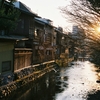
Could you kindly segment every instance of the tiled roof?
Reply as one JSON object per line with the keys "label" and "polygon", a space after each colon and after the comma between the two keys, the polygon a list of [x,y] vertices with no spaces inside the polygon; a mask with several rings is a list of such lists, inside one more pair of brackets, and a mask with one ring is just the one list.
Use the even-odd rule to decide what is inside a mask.
{"label": "tiled roof", "polygon": [[38,21],[39,21],[45,24],[49,24],[48,25],[53,27],[52,22],[50,19],[42,18],[35,17],[35,20]]}
{"label": "tiled roof", "polygon": [[15,7],[27,13],[31,14],[35,16],[39,16],[37,14],[33,12],[30,8],[23,3],[19,1],[13,3]]}
{"label": "tiled roof", "polygon": [[9,35],[11,36],[3,35],[5,36],[0,36],[0,39],[4,39],[13,40],[19,41],[20,40],[28,40],[28,38],[20,36],[15,36]]}

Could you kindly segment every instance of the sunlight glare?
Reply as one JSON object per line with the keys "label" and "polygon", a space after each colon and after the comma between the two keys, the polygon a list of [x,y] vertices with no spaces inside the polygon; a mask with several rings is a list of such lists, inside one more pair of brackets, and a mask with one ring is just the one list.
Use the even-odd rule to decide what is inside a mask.
{"label": "sunlight glare", "polygon": [[97,32],[100,32],[100,27],[98,27],[96,28]]}

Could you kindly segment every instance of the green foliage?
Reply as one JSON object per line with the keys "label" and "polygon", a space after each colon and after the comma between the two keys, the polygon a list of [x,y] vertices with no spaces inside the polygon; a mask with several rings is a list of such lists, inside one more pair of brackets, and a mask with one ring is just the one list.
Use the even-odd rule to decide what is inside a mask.
{"label": "green foliage", "polygon": [[4,7],[0,9],[0,30],[3,30],[10,31],[15,29],[17,24],[20,13],[16,8],[13,8],[13,6],[5,5]]}

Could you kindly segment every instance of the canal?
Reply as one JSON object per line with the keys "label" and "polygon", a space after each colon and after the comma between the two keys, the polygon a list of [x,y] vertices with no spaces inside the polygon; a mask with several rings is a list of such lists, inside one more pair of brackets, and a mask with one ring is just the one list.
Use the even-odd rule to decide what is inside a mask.
{"label": "canal", "polygon": [[26,89],[24,88],[18,90],[17,92],[13,93],[12,94],[10,97],[5,99],[6,100],[100,100],[100,83],[96,81],[99,79],[99,75],[100,75],[98,71],[97,67],[95,67],[95,65],[87,61],[83,62],[77,61],[72,63],[71,66],[67,67],[62,67],[47,74],[43,77],[37,81],[33,83],[28,84],[26,87]]}

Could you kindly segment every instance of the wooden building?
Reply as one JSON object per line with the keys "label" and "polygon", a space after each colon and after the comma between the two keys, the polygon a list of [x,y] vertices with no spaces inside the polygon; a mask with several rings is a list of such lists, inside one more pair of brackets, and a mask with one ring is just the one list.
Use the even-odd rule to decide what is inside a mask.
{"label": "wooden building", "polygon": [[17,2],[14,3],[14,4],[17,9],[20,9],[18,10],[22,13],[20,15],[18,24],[15,30],[9,34],[11,35],[20,37],[24,37],[22,38],[24,39],[16,41],[14,52],[14,71],[17,71],[22,69],[26,67],[30,67],[33,63],[33,54],[34,52],[33,47],[34,49],[33,45],[34,33],[35,29],[34,18],[35,16],[36,18],[37,14],[33,13],[29,7],[28,7],[24,4],[19,1]]}
{"label": "wooden building", "polygon": [[[44,62],[51,61],[59,58],[61,53],[65,53],[68,44],[67,43],[67,38],[65,34],[64,35],[63,30],[61,27],[55,28],[53,25],[51,20],[50,19],[42,18],[36,14],[31,11],[31,9],[24,4],[19,1],[14,3],[16,9],[17,8],[20,12],[20,14],[16,29],[14,31],[10,31],[9,34],[3,34],[1,31],[0,36],[0,69],[1,77],[0,79],[2,79],[2,75],[7,77],[10,75],[9,80],[7,78],[5,83],[10,80],[13,80],[13,73],[16,73],[17,71],[21,72],[20,71],[26,68],[29,68],[35,64],[40,64]],[[4,76],[3,79],[5,79]],[[9,74],[10,72],[11,74]]]}
{"label": "wooden building", "polygon": [[[52,25],[52,21],[48,19],[42,18],[37,18],[36,16],[35,21],[35,37],[34,41],[35,47],[35,51],[39,52],[38,53],[39,59],[40,57],[40,62],[42,62],[52,60],[54,59],[54,51],[53,44],[54,30],[54,26]],[[39,40],[36,44],[36,38],[40,39]]]}

